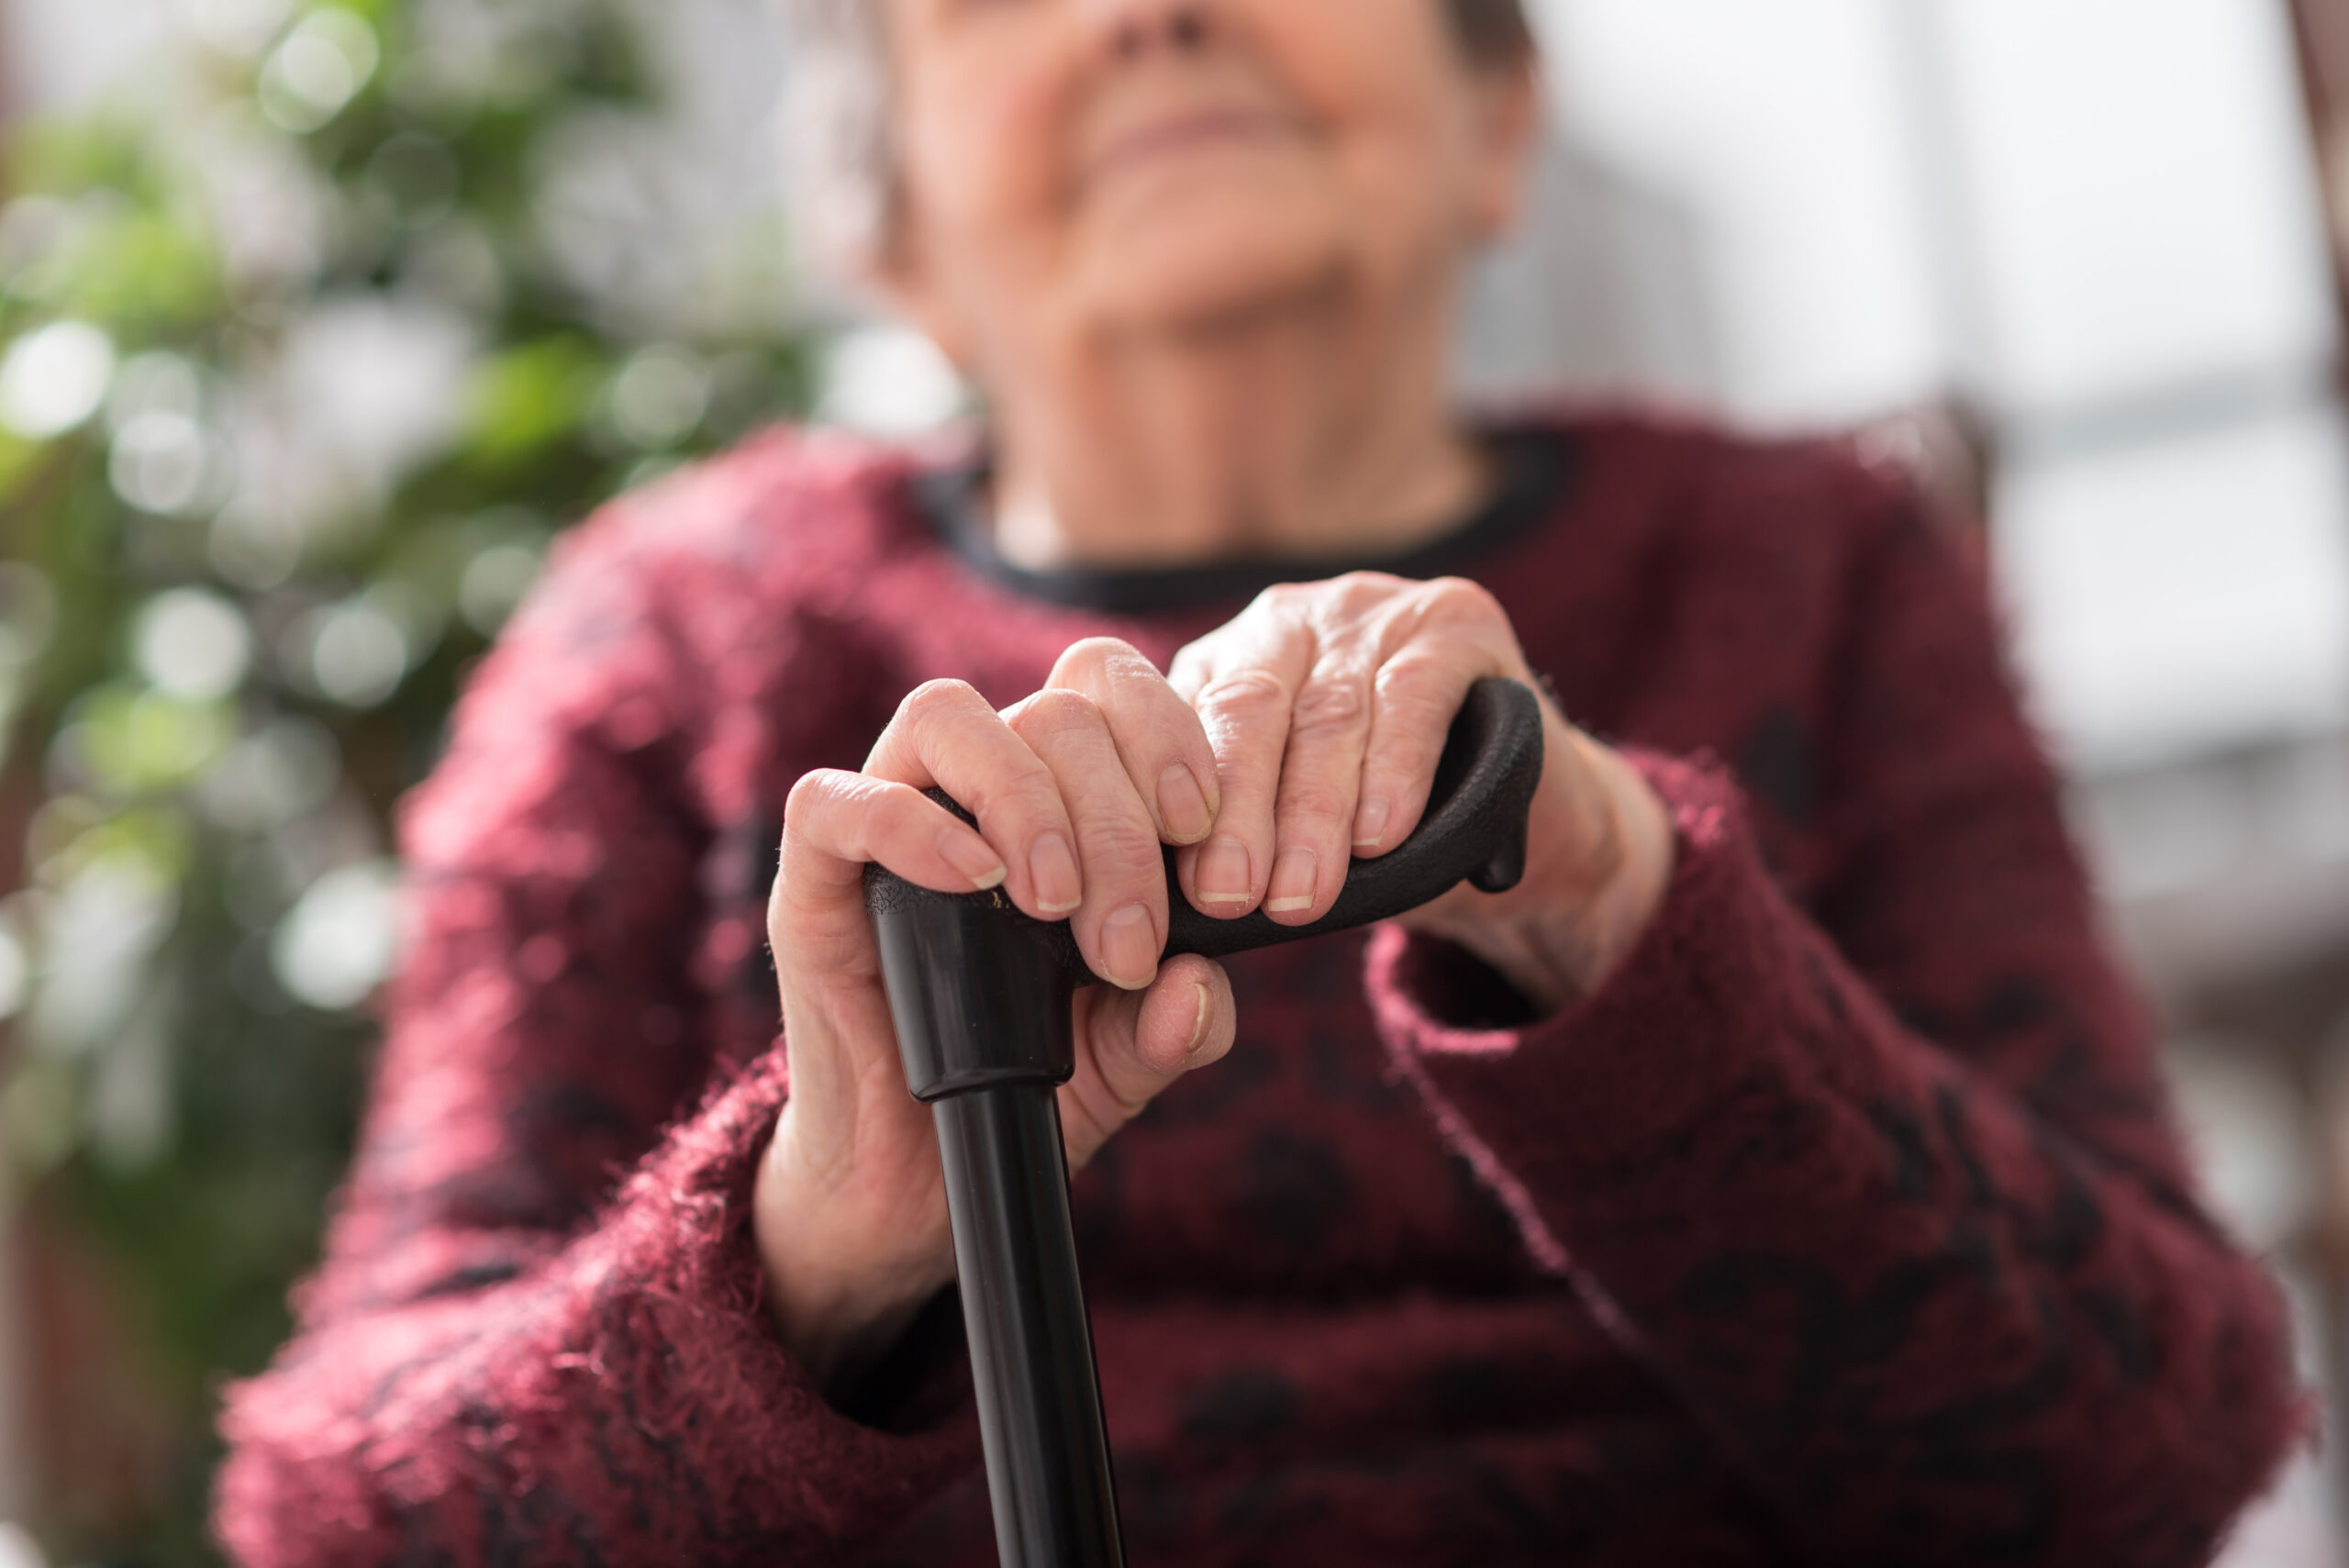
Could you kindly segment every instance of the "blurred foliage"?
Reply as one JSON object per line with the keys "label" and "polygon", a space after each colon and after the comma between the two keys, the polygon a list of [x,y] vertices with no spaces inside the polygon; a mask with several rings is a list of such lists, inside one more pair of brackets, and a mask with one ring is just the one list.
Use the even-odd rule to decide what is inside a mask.
{"label": "blurred foliage", "polygon": [[93,1252],[174,1437],[131,1501],[75,1496],[67,1475],[45,1529],[61,1562],[209,1562],[202,1518],[218,1382],[260,1367],[286,1329],[283,1293],[315,1253],[325,1204],[347,1156],[370,1034],[364,1003],[391,956],[387,813],[434,759],[453,691],[528,584],[553,531],[618,489],[805,404],[810,358],[772,289],[763,306],[662,335],[587,286],[546,219],[571,128],[659,121],[644,39],[615,0],[211,0],[204,25],[147,103],[17,129],[7,152],[0,264],[0,826],[27,828],[21,866],[1,847],[0,989],[0,1203],[27,1203]]}

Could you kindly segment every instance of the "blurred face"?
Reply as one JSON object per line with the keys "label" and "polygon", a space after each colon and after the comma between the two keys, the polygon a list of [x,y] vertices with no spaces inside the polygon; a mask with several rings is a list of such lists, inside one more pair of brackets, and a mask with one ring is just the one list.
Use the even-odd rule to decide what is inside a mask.
{"label": "blurred face", "polygon": [[1022,337],[1184,333],[1348,292],[1370,299],[1415,286],[1446,287],[1462,255],[1509,218],[1533,116],[1529,72],[1476,70],[1461,59],[1440,0],[892,0],[903,206],[885,282],[934,335],[982,378]]}

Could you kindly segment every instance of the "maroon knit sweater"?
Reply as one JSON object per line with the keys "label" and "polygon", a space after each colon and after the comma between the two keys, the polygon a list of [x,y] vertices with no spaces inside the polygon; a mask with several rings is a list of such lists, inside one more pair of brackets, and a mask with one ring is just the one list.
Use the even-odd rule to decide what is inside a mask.
{"label": "maroon knit sweater", "polygon": [[[1661,914],[1615,979],[1577,1007],[1542,1020],[1465,954],[1385,929],[1235,960],[1241,1035],[1228,1060],[1172,1088],[1076,1179],[1075,1209],[1130,1555],[1138,1564],[2197,1563],[2301,1423],[2277,1295],[2198,1206],[2142,1018],[2101,949],[2050,775],[2003,672],[1983,590],[1905,487],[1829,446],[1741,443],[1698,428],[1612,417],[1561,422],[1537,439],[1573,465],[1552,504],[1390,565],[1465,572],[1496,591],[1569,716],[1628,749],[1672,810],[1679,861]],[[269,1373],[230,1393],[218,1529],[246,1563],[986,1563],[993,1549],[953,1297],[943,1298],[867,1387],[838,1407],[815,1392],[764,1317],[748,1212],[754,1167],[786,1090],[761,917],[783,800],[806,769],[856,765],[906,690],[958,676],[1005,705],[1035,689],[1072,640],[1108,631],[1162,660],[1241,607],[1235,578],[1096,584],[1115,613],[973,562],[913,498],[911,458],[833,438],[781,434],[615,506],[578,532],[462,702],[449,758],[406,810],[408,940],[363,1147],[292,1341]]]}

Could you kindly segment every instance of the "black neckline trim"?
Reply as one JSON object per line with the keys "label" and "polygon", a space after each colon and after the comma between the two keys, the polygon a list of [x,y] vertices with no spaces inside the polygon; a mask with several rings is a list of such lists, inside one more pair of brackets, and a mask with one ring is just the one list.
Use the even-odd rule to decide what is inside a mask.
{"label": "black neckline trim", "polygon": [[916,514],[950,550],[983,576],[1024,597],[1114,614],[1143,614],[1244,599],[1279,583],[1318,580],[1358,570],[1381,571],[1413,579],[1457,574],[1553,516],[1571,493],[1580,470],[1574,436],[1555,427],[1489,431],[1485,438],[1496,462],[1497,484],[1488,499],[1447,533],[1407,551],[1381,556],[1247,560],[1188,567],[1135,570],[1030,570],[1007,562],[996,551],[977,499],[991,473],[987,458],[908,474],[907,488]]}

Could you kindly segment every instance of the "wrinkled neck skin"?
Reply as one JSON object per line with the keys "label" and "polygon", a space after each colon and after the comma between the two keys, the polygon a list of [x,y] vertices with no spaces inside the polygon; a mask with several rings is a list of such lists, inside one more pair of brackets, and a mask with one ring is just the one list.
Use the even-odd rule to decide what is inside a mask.
{"label": "wrinkled neck skin", "polygon": [[1488,483],[1479,448],[1459,424],[1447,397],[1453,311],[1448,276],[1397,300],[1335,284],[1210,319],[1155,331],[1092,330],[1039,334],[1032,351],[989,352],[986,380],[996,411],[995,537],[1005,559],[1030,569],[1143,569],[1259,559],[1319,560],[1403,551],[1448,529],[1479,500]]}

